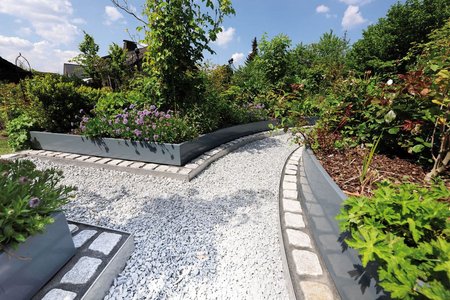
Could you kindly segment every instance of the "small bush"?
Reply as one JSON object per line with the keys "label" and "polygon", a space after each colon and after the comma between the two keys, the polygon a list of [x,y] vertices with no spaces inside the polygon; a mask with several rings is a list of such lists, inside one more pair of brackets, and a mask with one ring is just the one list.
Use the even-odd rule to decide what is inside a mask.
{"label": "small bush", "polygon": [[9,248],[16,248],[19,243],[23,242],[30,236],[44,231],[46,225],[54,221],[51,214],[60,210],[61,206],[68,202],[74,189],[75,188],[59,185],[59,183],[62,177],[62,173],[53,169],[43,170],[44,171],[37,170],[32,162],[25,160],[12,162],[8,161],[0,161],[0,252]]}
{"label": "small bush", "polygon": [[91,137],[107,137],[122,138],[137,141],[149,141],[161,143],[178,143],[192,139],[198,136],[195,126],[189,123],[187,119],[180,116],[169,111],[160,111],[153,105],[149,109],[139,110],[132,104],[129,108],[125,108],[121,114],[114,115],[98,114],[91,118],[86,115],[82,117],[78,131],[82,134]]}
{"label": "small bush", "polygon": [[10,121],[7,126],[8,143],[11,148],[16,151],[28,148],[29,144],[29,131],[35,127],[37,122],[31,117],[24,114]]}
{"label": "small bush", "polygon": [[345,240],[347,244],[358,251],[362,258],[362,263],[364,267],[370,262],[374,261],[378,263],[378,273],[381,287],[390,292],[392,297],[398,299],[450,299],[450,213],[448,206],[450,199],[450,191],[443,183],[435,184],[431,188],[422,187],[408,183],[398,185],[382,182],[374,193],[374,197],[351,197],[346,200],[340,214],[337,218],[340,222],[341,231],[349,233]]}

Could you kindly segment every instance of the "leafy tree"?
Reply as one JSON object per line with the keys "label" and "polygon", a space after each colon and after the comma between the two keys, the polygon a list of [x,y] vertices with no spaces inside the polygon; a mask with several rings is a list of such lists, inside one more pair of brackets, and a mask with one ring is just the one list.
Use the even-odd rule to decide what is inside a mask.
{"label": "leafy tree", "polygon": [[101,67],[103,63],[100,56],[98,56],[99,46],[95,43],[94,38],[90,35],[84,31],[84,37],[83,41],[79,45],[80,54],[71,60],[77,63],[83,67],[85,75],[93,79],[93,86],[101,86],[102,80],[102,74]]}
{"label": "leafy tree", "polygon": [[221,30],[220,25],[226,15],[235,14],[230,0],[219,0],[215,1],[207,0],[196,1],[190,0],[167,0],[163,1],[147,0],[144,9],[144,14],[148,19],[144,42],[148,45],[145,55],[144,69],[155,79],[156,85],[161,95],[172,107],[181,102],[195,102],[199,96],[199,80],[197,64],[202,60],[204,51],[215,53],[209,45],[209,41],[214,41]]}
{"label": "leafy tree", "polygon": [[126,51],[116,44],[114,43],[109,47],[108,76],[108,82],[110,87],[115,90],[119,89],[126,81],[128,76],[130,75],[130,71],[126,64]]}
{"label": "leafy tree", "polygon": [[363,33],[363,38],[358,41],[353,45],[352,54],[352,66],[360,71],[364,71],[369,70],[377,72],[404,72],[404,64],[398,65],[399,61],[405,56],[414,44],[428,41],[427,35],[433,30],[442,27],[447,19],[450,17],[450,2],[447,0],[406,0],[405,3],[397,3],[390,8],[385,18],[381,18],[377,23],[368,27]]}
{"label": "leafy tree", "polygon": [[309,76],[313,76],[317,84],[321,84],[322,87],[331,84],[344,75],[346,68],[346,57],[349,47],[349,42],[345,36],[341,38],[337,36],[331,31],[322,35],[318,43],[314,43],[310,45],[310,49],[312,56],[312,63]]}
{"label": "leafy tree", "polygon": [[276,35],[272,40],[269,40],[265,34],[261,39],[260,46],[260,62],[263,67],[267,81],[271,84],[275,85],[283,81],[288,76],[289,64],[289,49],[291,45],[291,41],[289,37],[283,34]]}
{"label": "leafy tree", "polygon": [[255,37],[252,42],[252,50],[248,56],[246,60],[246,64],[250,63],[258,54],[258,47],[257,38]]}

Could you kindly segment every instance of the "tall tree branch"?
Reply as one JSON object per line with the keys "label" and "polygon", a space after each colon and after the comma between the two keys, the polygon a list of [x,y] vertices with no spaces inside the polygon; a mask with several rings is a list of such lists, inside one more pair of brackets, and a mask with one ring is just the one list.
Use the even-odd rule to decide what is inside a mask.
{"label": "tall tree branch", "polygon": [[132,16],[136,19],[141,22],[146,26],[148,26],[148,22],[147,22],[140,17],[133,11],[128,3],[128,0],[111,0],[111,1],[114,5],[115,6],[128,14]]}

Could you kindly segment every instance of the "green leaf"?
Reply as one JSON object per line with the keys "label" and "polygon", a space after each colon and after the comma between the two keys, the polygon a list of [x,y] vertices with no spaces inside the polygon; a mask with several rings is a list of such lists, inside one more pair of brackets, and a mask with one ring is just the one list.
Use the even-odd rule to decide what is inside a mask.
{"label": "green leaf", "polygon": [[392,127],[394,128],[390,128],[388,131],[389,134],[397,134],[400,130],[400,128],[398,127]]}
{"label": "green leaf", "polygon": [[414,153],[418,153],[423,151],[421,150],[423,150],[425,146],[422,144],[419,144],[415,145],[415,146],[411,148]]}

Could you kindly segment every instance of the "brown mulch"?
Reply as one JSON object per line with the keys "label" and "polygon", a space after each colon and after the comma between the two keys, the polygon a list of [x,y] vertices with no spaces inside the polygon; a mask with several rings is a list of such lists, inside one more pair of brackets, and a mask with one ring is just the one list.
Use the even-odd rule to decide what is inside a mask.
{"label": "brown mulch", "polygon": [[321,152],[316,152],[315,154],[322,164],[327,172],[344,192],[348,195],[370,195],[372,190],[375,188],[375,183],[384,179],[387,179],[394,183],[411,182],[422,184],[425,176],[427,172],[422,167],[409,161],[396,157],[392,158],[385,155],[375,154],[371,164],[368,176],[368,180],[363,187],[360,182],[360,176],[365,155],[367,155],[368,150],[360,149],[346,149],[345,151],[330,154]]}

